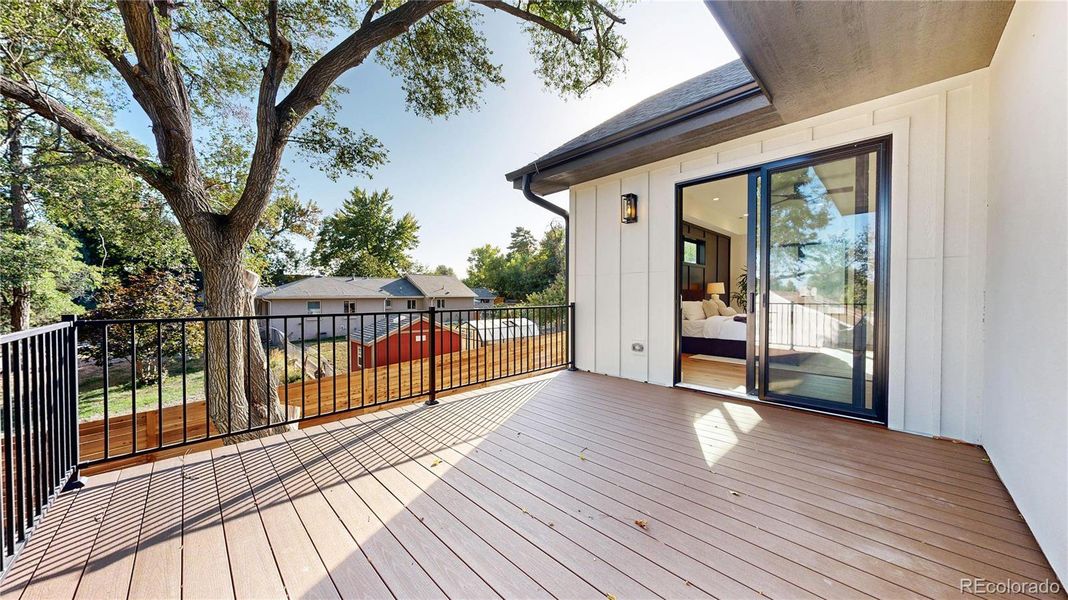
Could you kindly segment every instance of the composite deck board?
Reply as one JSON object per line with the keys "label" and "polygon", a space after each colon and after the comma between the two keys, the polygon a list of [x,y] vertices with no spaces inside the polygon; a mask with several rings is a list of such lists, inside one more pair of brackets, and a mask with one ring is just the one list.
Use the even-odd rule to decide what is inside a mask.
{"label": "composite deck board", "polygon": [[481,537],[465,525],[463,521],[406,477],[397,466],[382,460],[373,445],[364,443],[364,437],[374,437],[372,432],[359,430],[354,427],[341,427],[335,422],[322,427],[355,459],[384,486],[426,527],[466,563],[498,594],[503,597],[545,598],[550,596],[538,584]]}
{"label": "composite deck board", "polygon": [[275,436],[260,440],[265,454],[309,536],[333,583],[343,598],[359,598],[370,599],[391,597],[391,593],[341,520],[333,510],[282,436]]}
{"label": "composite deck board", "polygon": [[183,498],[182,461],[176,457],[154,463],[149,485],[148,495],[130,583],[129,597],[148,600],[181,598],[182,544],[182,502],[174,500]]}
{"label": "composite deck board", "polygon": [[216,483],[218,490],[227,550],[235,597],[239,600],[247,598],[266,598],[281,597],[285,595],[285,589],[272,547],[267,536],[257,504],[251,490],[236,446],[228,446],[211,451]]}
{"label": "composite deck board", "polygon": [[226,599],[235,597],[227,550],[225,531],[223,527],[218,485],[216,480],[210,451],[194,453],[183,458],[182,477],[183,481],[182,508],[182,581],[183,599]]}
{"label": "composite deck board", "polygon": [[[654,500],[634,493],[607,480],[594,481],[569,463],[588,465],[579,452],[556,456],[530,445],[528,440],[494,431],[486,439],[493,443],[479,448],[482,452],[500,453],[507,461],[518,462],[533,452],[540,452],[536,464],[543,471],[552,470],[573,481],[580,482],[603,496],[617,499],[628,508],[624,514],[615,516],[624,519],[646,518],[649,522],[668,523],[678,530],[690,533],[696,540],[703,541],[742,562],[766,564],[765,570],[783,582],[789,582],[813,594],[833,598],[860,597],[863,593],[840,584],[814,570],[792,560],[786,554],[778,555],[759,544],[754,544],[730,531],[733,524],[728,524],[726,528],[717,528],[667,504],[659,504]],[[748,579],[746,583],[762,593],[766,593],[767,581]],[[628,484],[628,488],[644,485],[633,479]],[[708,547],[693,550],[694,555],[709,551]],[[791,596],[799,595],[796,589],[789,592]],[[749,534],[761,534],[757,529]],[[691,541],[689,548],[695,548]],[[796,552],[800,548],[790,548]]]}
{"label": "composite deck board", "polygon": [[[776,454],[771,448],[745,445],[734,437],[734,433],[703,433],[701,442],[708,448],[708,452],[721,455],[724,462],[736,456],[753,456],[771,463],[777,456],[782,464],[792,469],[803,469],[803,463],[796,462],[797,456],[781,453]],[[1022,549],[1034,550],[1033,541],[1019,535],[1016,531],[996,526],[981,523],[976,525],[977,531],[988,533],[994,539],[999,540],[1007,538],[1019,542],[1018,546],[1012,548],[1010,553],[1015,554]],[[603,413],[587,418],[598,424],[611,423],[610,428],[628,421],[629,417],[615,413]],[[685,448],[675,448],[675,455],[682,461],[702,460],[692,456]],[[959,524],[963,526],[954,531],[958,535],[966,536],[971,533],[969,519],[962,519]],[[551,406],[531,408],[544,413],[551,419],[555,419]],[[642,425],[644,429],[656,426],[646,420]],[[617,428],[616,432],[628,432],[625,428],[621,429]],[[651,439],[659,442],[660,438],[654,435]],[[639,436],[645,436],[645,432],[639,432]],[[753,454],[747,454],[752,448]],[[979,541],[974,538],[967,541]]]}
{"label": "composite deck board", "polygon": [[[1008,528],[1022,525],[1026,529],[1014,508],[998,508],[999,514],[992,514],[990,505],[959,498],[954,502],[944,494],[939,494],[918,486],[902,488],[890,481],[873,479],[878,477],[878,473],[870,475],[864,470],[854,470],[844,473],[833,464],[828,465],[819,460],[810,460],[792,451],[784,451],[767,444],[765,439],[755,434],[756,430],[734,432],[738,424],[725,424],[721,431],[693,425],[693,421],[707,419],[713,410],[699,414],[691,413],[689,429],[703,428],[702,444],[719,442],[726,445],[732,455],[766,457],[790,465],[790,469],[798,469],[815,480],[829,484],[843,481],[847,488],[871,491],[891,497],[896,501],[914,502],[940,509],[959,509],[961,514],[968,518]],[[657,410],[650,414],[636,413],[623,409],[622,414],[634,419],[640,419],[643,423],[642,429],[665,430],[657,426],[661,419]],[[599,390],[582,390],[591,405],[602,403],[616,405],[627,401],[613,397],[610,391],[606,394]],[[844,441],[837,452],[855,452],[857,447],[870,447],[871,441],[859,438]],[[884,452],[880,445],[879,452]]]}
{"label": "composite deck board", "polygon": [[262,446],[257,439],[238,445],[240,459],[258,509],[287,593],[290,597],[316,599],[340,599],[341,595],[335,586],[309,535],[276,475]]}
{"label": "composite deck board", "polygon": [[[880,519],[875,514],[856,511],[826,495],[808,494],[763,481],[756,470],[735,470],[720,462],[712,473],[705,464],[692,466],[672,455],[665,461],[659,447],[637,441],[633,437],[613,436],[593,424],[578,420],[567,424],[547,418],[542,426],[559,439],[596,445],[586,451],[592,457],[600,455],[613,464],[628,465],[645,472],[653,472],[702,492],[709,491],[713,497],[753,505],[754,509],[787,523],[797,524],[814,533],[907,567],[913,571],[954,586],[968,573],[945,567],[922,557],[928,543],[895,533],[897,524],[890,520]],[[988,566],[965,557],[956,556],[947,561],[975,573],[998,574]],[[917,532],[920,538],[932,539],[932,532]],[[795,496],[809,499],[808,503],[797,500]]]}
{"label": "composite deck board", "polygon": [[487,541],[499,552],[508,557],[543,588],[556,597],[596,594],[596,590],[540,546],[509,524],[515,522],[518,509],[506,506],[500,511],[501,502],[481,490],[472,496],[470,490],[457,484],[455,477],[443,473],[445,462],[434,464],[435,456],[432,451],[426,451],[421,448],[412,453],[403,453],[397,443],[404,444],[395,434],[377,443],[383,437],[376,433],[374,437],[364,438],[375,442],[375,447],[402,457],[399,464],[413,482],[418,482],[426,494],[442,502],[474,532]]}
{"label": "composite deck board", "polygon": [[[669,577],[669,573],[650,570],[644,558],[622,545],[606,546],[605,539],[599,539],[566,514],[557,510],[554,514],[551,507],[540,507],[533,495],[518,499],[507,495],[506,481],[485,482],[473,477],[463,478],[454,473],[445,473],[442,479],[475,500],[486,501],[488,494],[496,494],[499,499],[492,499],[494,512],[515,525],[522,532],[535,540],[542,539],[549,550],[563,548],[554,556],[565,557],[562,564],[606,593],[628,592],[647,596],[653,594],[669,597],[687,593],[683,579]],[[435,453],[427,458],[439,462],[438,471],[448,471],[450,463],[439,454]],[[587,557],[593,564],[602,561],[614,567],[616,572],[597,565],[593,569],[582,564]],[[585,552],[566,552],[570,548],[582,548]],[[431,442],[431,449],[439,444]],[[448,450],[439,450],[443,455]]]}
{"label": "composite deck board", "polygon": [[497,596],[485,581],[451,548],[442,542],[426,525],[391,494],[387,488],[368,471],[362,468],[335,439],[321,427],[302,431],[337,471],[350,487],[358,494],[381,524],[393,534],[444,592],[452,598],[489,598]]}
{"label": "composite deck board", "polygon": [[[852,529],[865,527],[862,521],[837,528],[807,517],[803,512],[794,512],[782,507],[775,497],[762,501],[758,490],[740,481],[726,481],[698,475],[678,475],[670,462],[646,461],[611,447],[611,442],[588,425],[581,436],[567,433],[560,428],[516,417],[511,423],[530,435],[543,436],[552,443],[570,445],[573,450],[583,444],[589,444],[584,454],[589,462],[622,467],[655,481],[662,487],[670,488],[679,483],[678,492],[689,498],[706,498],[704,505],[727,513],[738,520],[800,542],[813,549],[874,572],[920,594],[945,594],[955,591],[963,572],[941,569],[891,546],[881,544],[853,533]],[[918,578],[916,574],[941,576],[942,583]]]}
{"label": "composite deck board", "polygon": [[438,407],[401,406],[270,437],[92,475],[86,488],[61,494],[0,586],[6,598],[350,598],[552,598],[760,598],[957,597],[960,578],[1039,580],[1055,577],[980,448],[904,434],[840,419],[587,374],[563,372],[446,397]]}
{"label": "composite deck board", "polygon": [[301,431],[285,435],[288,443],[344,525],[350,534],[354,538],[392,593],[399,598],[445,598],[440,588],[391,532],[383,526],[357,493],[345,481],[336,470],[318,451],[313,443]]}
{"label": "composite deck board", "polygon": [[75,597],[90,599],[124,597],[128,594],[140,532],[143,522],[150,484],[152,465],[139,465],[121,471],[110,501],[100,520],[101,525],[92,546],[92,550],[80,579]]}
{"label": "composite deck board", "polygon": [[[626,523],[613,519],[596,519],[589,506],[563,492],[545,492],[548,488],[511,467],[488,469],[479,465],[484,459],[476,454],[474,442],[451,439],[448,433],[439,438],[420,429],[405,433],[419,451],[433,449],[434,454],[446,467],[465,473],[473,480],[480,479],[493,491],[525,506],[533,506],[531,499],[523,496],[528,493],[545,506],[545,510],[531,509],[525,513],[558,531],[573,530],[575,525],[592,528],[614,539],[664,569],[676,569],[675,578],[670,582],[672,597],[695,597],[709,595],[704,589],[715,589],[724,596],[734,598],[759,597],[756,593],[661,543],[642,531],[632,522]],[[675,568],[678,564],[691,568],[688,579]],[[405,423],[410,428],[420,427],[414,423]],[[679,584],[696,589],[679,588]],[[641,570],[627,571],[637,575]],[[662,580],[662,574],[653,572]],[[397,444],[396,435],[391,442]],[[579,534],[578,538],[591,536]],[[707,585],[702,589],[699,584]]]}
{"label": "composite deck board", "polygon": [[[1033,554],[1035,550],[1033,542],[1015,531],[1011,531],[991,526],[987,527],[981,524],[976,526],[976,533],[971,529],[972,525],[966,520],[962,520],[961,527],[953,529],[953,534],[957,539],[982,546],[999,548],[1010,555],[1016,555],[1021,552],[1031,555],[1033,559],[1038,560],[1037,564],[1042,564],[1041,556]],[[595,425],[610,423],[614,426],[626,421],[628,417],[616,415],[597,414],[585,419]],[[675,458],[684,463],[699,460],[687,453],[686,448],[672,448],[669,441],[667,451],[672,451]],[[720,445],[710,445],[716,452],[727,451],[732,454],[739,450],[729,437],[720,441]],[[530,410],[540,411],[549,419],[556,419],[551,407],[534,407]],[[708,442],[712,435],[703,435],[701,440],[703,444]],[[640,439],[646,434],[638,432],[631,439]],[[772,455],[767,451],[760,453],[763,458],[768,458]],[[723,454],[722,462],[729,461],[729,454]],[[615,429],[614,433],[630,433],[625,430]],[[649,427],[649,423],[642,423],[643,427]],[[651,438],[656,442],[660,438]],[[575,415],[576,420],[582,415]]]}

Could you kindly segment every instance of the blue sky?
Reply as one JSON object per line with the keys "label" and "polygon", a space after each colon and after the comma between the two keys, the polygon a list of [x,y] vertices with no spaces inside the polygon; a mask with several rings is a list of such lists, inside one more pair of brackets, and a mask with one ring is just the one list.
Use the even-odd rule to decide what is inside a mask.
{"label": "blue sky", "polygon": [[[627,69],[610,87],[597,89],[581,100],[566,100],[542,88],[520,24],[507,14],[485,12],[484,29],[496,62],[503,64],[505,86],[487,89],[481,109],[445,119],[428,120],[406,111],[400,82],[371,60],[343,76],[340,82],[351,91],[341,98],[340,123],[375,134],[389,150],[389,162],[366,177],[345,177],[333,182],[321,173],[302,164],[299,155],[289,148],[285,167],[301,198],[314,199],[329,215],[356,185],[371,189],[387,188],[393,193],[396,213],[412,212],[421,225],[419,245],[413,258],[426,265],[447,264],[463,277],[470,249],[484,244],[507,245],[509,234],[517,225],[529,228],[538,236],[550,223],[549,213],[531,205],[504,180],[504,175],[644,98],[667,87],[738,57],[700,0],[640,2],[622,11],[627,23],[622,30],[628,40]],[[126,114],[119,121],[147,144],[151,137],[142,119]],[[555,202],[566,203],[566,192],[549,197]]]}

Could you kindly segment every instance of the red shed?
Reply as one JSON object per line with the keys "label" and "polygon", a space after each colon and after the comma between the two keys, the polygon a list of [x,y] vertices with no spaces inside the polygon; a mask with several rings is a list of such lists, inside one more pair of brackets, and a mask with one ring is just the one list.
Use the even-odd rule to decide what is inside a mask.
{"label": "red shed", "polygon": [[[350,332],[349,361],[351,370],[378,367],[422,358],[430,354],[429,321],[424,315],[410,320],[408,315],[380,316],[373,323],[367,322],[363,327],[355,326]],[[440,355],[461,350],[461,338],[459,333],[436,323],[435,354]]]}

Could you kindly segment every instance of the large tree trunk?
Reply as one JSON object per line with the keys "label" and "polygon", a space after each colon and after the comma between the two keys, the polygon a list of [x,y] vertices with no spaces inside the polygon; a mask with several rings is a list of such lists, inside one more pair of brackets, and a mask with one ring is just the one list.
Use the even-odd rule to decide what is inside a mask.
{"label": "large tree trunk", "polygon": [[[28,202],[23,169],[23,147],[21,142],[22,116],[14,107],[9,107],[6,113],[8,124],[8,157],[10,184],[9,194],[11,202],[11,231],[17,234],[25,235],[28,229],[27,206]],[[20,282],[12,287],[9,309],[11,331],[19,331],[29,328],[30,314],[30,290],[26,282]]]}
{"label": "large tree trunk", "polygon": [[[285,417],[284,407],[279,404],[276,378],[268,371],[265,350],[255,318],[210,320],[205,332],[207,393],[208,412],[218,431],[238,433],[228,441],[234,442],[283,431],[281,427],[273,427],[251,434],[240,433],[248,429],[281,422]],[[207,317],[254,317],[254,296],[258,283],[258,276],[244,268],[241,258],[241,244],[229,239],[219,230],[210,235],[200,235],[192,245],[203,274]]]}

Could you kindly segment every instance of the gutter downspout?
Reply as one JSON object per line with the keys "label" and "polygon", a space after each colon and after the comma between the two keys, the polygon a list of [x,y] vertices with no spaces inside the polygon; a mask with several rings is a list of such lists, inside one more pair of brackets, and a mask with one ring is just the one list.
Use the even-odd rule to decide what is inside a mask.
{"label": "gutter downspout", "polygon": [[[570,220],[568,211],[535,194],[531,189],[534,173],[526,173],[523,177],[522,192],[525,198],[534,204],[559,216],[564,220],[565,230],[565,262],[564,266],[565,286],[565,304],[571,305],[569,284],[570,276]],[[574,362],[571,362],[570,370],[574,370]],[[569,335],[574,336],[573,330]]]}

